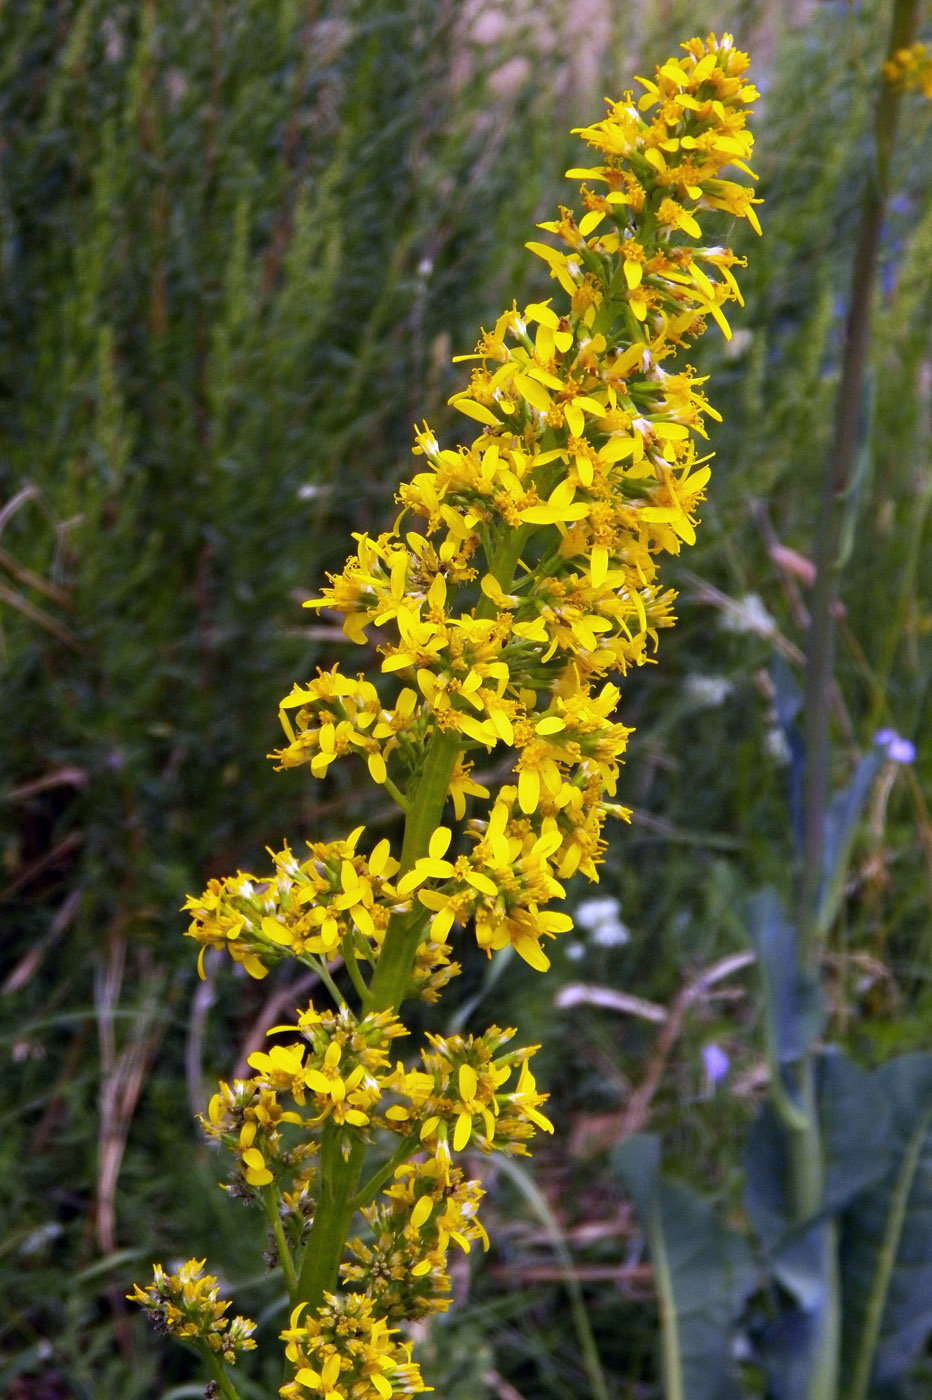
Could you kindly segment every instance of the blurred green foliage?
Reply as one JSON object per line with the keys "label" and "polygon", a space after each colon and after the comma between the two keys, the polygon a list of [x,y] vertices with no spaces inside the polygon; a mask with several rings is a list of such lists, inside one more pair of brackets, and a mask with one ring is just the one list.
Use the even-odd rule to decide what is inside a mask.
{"label": "blurred green foliage", "polygon": [[[756,125],[765,237],[750,244],[735,339],[704,350],[710,397],[726,420],[713,434],[717,470],[698,545],[676,565],[680,625],[662,638],[660,664],[627,679],[623,720],[637,726],[624,782],[635,824],[615,834],[599,894],[617,898],[629,939],[581,930],[548,977],[489,977],[485,960],[468,953],[461,994],[541,1043],[561,1134],[537,1159],[537,1176],[567,1233],[613,1395],[656,1396],[651,1327],[626,1204],[605,1171],[606,1153],[639,1105],[685,1174],[715,1180],[738,1211],[739,1147],[761,1081],[756,1001],[747,968],[704,989],[700,972],[746,946],[742,901],[763,882],[789,880],[793,759],[777,712],[798,681],[806,592],[860,192],[870,164],[867,104],[882,42],[883,4],[603,6],[589,48],[582,10],[566,3],[474,5],[462,0],[137,0],[13,0],[0,9],[0,749],[3,954],[0,982],[0,1288],[0,1388],[16,1400],[199,1395],[183,1354],[165,1348],[121,1302],[150,1259],[206,1253],[237,1287],[237,1304],[273,1332],[280,1320],[275,1283],[256,1270],[263,1242],[221,1192],[192,1120],[212,1075],[229,1075],[246,1039],[293,1007],[288,988],[220,975],[198,984],[176,906],[210,874],[261,862],[263,845],[321,829],[354,805],[353,791],[272,773],[276,702],[292,682],[340,655],[338,640],[297,606],[344,557],[351,529],[380,529],[409,456],[411,422],[426,416],[444,436],[445,400],[459,379],[448,363],[509,300],[549,293],[521,245],[561,196],[560,173],[578,154],[564,131],[695,31],[733,27],[764,93]],[[932,146],[928,105],[907,103],[875,325],[871,401],[865,405],[864,476],[843,583],[836,763],[839,782],[882,724],[918,741],[918,762],[872,801],[830,967],[834,1032],[864,1059],[928,1042],[931,826],[928,819],[932,566],[927,513],[932,499]],[[506,1181],[491,1190],[492,1259],[456,1286],[466,1304],[434,1331],[424,1361],[439,1394],[532,1400],[581,1394],[578,1340],[566,1321],[565,1281],[542,1226]],[[667,1045],[660,1022],[599,1007],[554,1012],[554,996],[571,981],[634,994],[679,1016]],[[732,1057],[726,1084],[707,1084],[701,1050],[714,1041]]]}

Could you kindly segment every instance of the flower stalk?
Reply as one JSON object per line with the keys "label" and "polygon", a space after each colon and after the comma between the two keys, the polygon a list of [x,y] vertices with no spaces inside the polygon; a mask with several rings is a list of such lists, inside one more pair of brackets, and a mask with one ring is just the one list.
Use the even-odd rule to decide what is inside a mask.
{"label": "flower stalk", "polygon": [[865,186],[858,239],[853,262],[832,444],[826,464],[818,535],[814,555],[816,570],[806,651],[805,715],[806,719],[806,779],[803,864],[800,905],[800,924],[804,964],[814,972],[820,955],[817,921],[829,782],[831,697],[834,668],[834,619],[842,564],[841,549],[849,494],[853,480],[879,248],[903,82],[897,80],[908,67],[898,56],[910,54],[917,23],[918,0],[894,0],[883,81],[876,101],[874,121],[874,160]]}
{"label": "flower stalk", "polygon": [[[806,653],[805,694],[806,778],[799,908],[799,963],[802,976],[815,982],[820,976],[825,931],[820,916],[829,789],[830,734],[834,659],[835,612],[843,563],[843,539],[859,441],[863,384],[867,362],[874,289],[903,77],[917,22],[918,0],[894,0],[884,73],[874,112],[874,160],[866,183],[853,265],[832,442],[824,479],[819,529],[814,554],[816,569]],[[823,1208],[825,1188],[825,1144],[816,1104],[816,1059],[813,1049],[791,1069],[795,1102],[802,1111],[798,1120],[787,1125],[790,1217],[799,1225],[816,1220]],[[805,1391],[806,1400],[836,1400],[838,1393],[842,1319],[837,1222],[828,1215],[817,1231],[826,1296]]]}

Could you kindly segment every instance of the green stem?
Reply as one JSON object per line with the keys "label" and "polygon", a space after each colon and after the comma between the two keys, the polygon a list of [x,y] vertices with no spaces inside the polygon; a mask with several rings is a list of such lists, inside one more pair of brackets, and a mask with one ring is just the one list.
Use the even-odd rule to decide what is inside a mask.
{"label": "green stem", "polygon": [[345,999],[331,976],[324,959],[309,954],[304,960],[309,967],[316,973],[333,998],[335,1004],[339,1007],[345,1006]]}
{"label": "green stem", "polygon": [[416,1133],[405,1138],[385,1164],[374,1173],[357,1192],[350,1203],[355,1211],[369,1204],[379,1189],[393,1174],[396,1168],[409,1159],[417,1147],[420,1135]]}
{"label": "green stem", "polygon": [[325,1294],[334,1291],[347,1235],[355,1208],[353,1197],[368,1145],[360,1136],[355,1139],[348,1157],[344,1159],[338,1139],[340,1131],[329,1121],[324,1131],[320,1157],[320,1192],[296,1287],[296,1298],[306,1301],[312,1315],[321,1305]]}
{"label": "green stem", "polygon": [[[416,1144],[406,1139],[387,1165],[358,1192],[357,1187],[366,1152],[366,1141],[357,1138],[347,1158],[342,1156],[333,1124],[328,1124],[322,1141],[319,1167],[320,1195],[296,1285],[296,1297],[306,1301],[311,1311],[318,1309],[326,1293],[334,1289],[352,1217]],[[453,771],[463,749],[463,740],[457,731],[435,729],[413,794],[404,797],[405,824],[399,874],[405,874],[428,852],[430,840],[440,823]],[[415,903],[407,913],[391,916],[369,989],[357,987],[367,1010],[397,1010],[409,990],[414,962],[424,923],[424,911]],[[504,589],[510,586],[522,548],[533,527],[507,531],[498,545],[490,570]],[[349,973],[355,984],[353,958],[343,949]],[[482,604],[488,604],[494,617],[494,603],[483,597],[476,615],[483,616]]]}
{"label": "green stem", "polygon": [[360,1000],[361,1005],[364,1011],[368,1008],[369,998],[369,990],[361,974],[357,960],[354,940],[351,933],[346,933],[341,941],[341,949],[347,972]]}
{"label": "green stem", "polygon": [[[489,567],[491,574],[506,593],[510,591],[516,568],[525,544],[537,526],[524,525],[518,528],[506,529],[499,543]],[[478,619],[490,620],[496,616],[496,608],[492,599],[483,594],[475,610],[475,615]]]}
{"label": "green stem", "polygon": [[[800,971],[804,977],[818,975],[825,932],[819,926],[819,891],[822,879],[827,804],[832,685],[834,666],[834,616],[843,557],[842,546],[848,497],[855,475],[863,381],[867,362],[873,293],[899,103],[897,88],[883,80],[874,113],[875,166],[868,179],[854,261],[832,444],[824,479],[819,531],[814,553],[817,572],[807,641],[805,711],[806,763],[803,852],[798,918]],[[793,1070],[805,1124],[788,1130],[790,1217],[796,1225],[813,1220],[824,1207],[824,1148],[816,1103],[814,1058],[810,1052]],[[836,1221],[829,1219],[809,1227],[818,1230],[825,1300],[802,1400],[838,1400],[841,1329],[841,1302]],[[916,27],[918,0],[894,0],[887,56],[910,44]]]}
{"label": "green stem", "polygon": [[407,799],[392,780],[387,775],[383,780],[382,785],[399,808],[406,814],[409,812],[409,804]]}
{"label": "green stem", "polygon": [[[812,602],[806,661],[806,783],[800,929],[804,963],[811,971],[818,965],[818,937],[815,925],[818,889],[821,880],[828,785],[829,738],[834,651],[834,614],[838,593],[841,546],[847,500],[855,465],[862,386],[867,359],[873,292],[899,105],[899,91],[884,80],[875,107],[875,167],[867,183],[853,269],[840,382],[837,396],[833,442],[824,479],[819,532],[814,555],[817,572]],[[916,26],[918,0],[894,0],[887,56],[911,44]]]}
{"label": "green stem", "polygon": [[[400,873],[408,872],[419,859],[427,854],[430,839],[440,823],[454,767],[462,750],[462,738],[456,731],[436,730],[432,738],[406,820],[402,847]],[[369,991],[370,1006],[376,1010],[397,1010],[407,993],[422,926],[419,907],[415,907],[404,914],[391,917]]]}
{"label": "green stem", "polygon": [[292,1306],[297,1302],[296,1293],[297,1279],[278,1209],[277,1192],[262,1191],[261,1195],[262,1205],[274,1239],[279,1260]]}
{"label": "green stem", "polygon": [[790,1068],[796,1083],[790,1100],[799,1106],[799,1114],[788,1132],[790,1223],[794,1226],[799,1225],[815,1216],[821,1208],[823,1193],[823,1165],[814,1077],[814,1063],[811,1056]]}
{"label": "green stem", "polygon": [[213,1379],[225,1400],[241,1400],[235,1387],[229,1378],[222,1362],[216,1354],[205,1344],[200,1350]]}

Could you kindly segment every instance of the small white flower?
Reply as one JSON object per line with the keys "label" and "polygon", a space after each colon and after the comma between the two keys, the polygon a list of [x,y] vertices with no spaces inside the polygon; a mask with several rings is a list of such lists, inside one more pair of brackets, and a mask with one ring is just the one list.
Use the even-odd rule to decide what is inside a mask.
{"label": "small white flower", "polygon": [[723,630],[741,633],[753,633],[765,639],[771,639],[777,631],[775,621],[768,611],[759,595],[755,593],[748,593],[720,616]]}
{"label": "small white flower", "polygon": [[626,944],[630,938],[630,931],[619,918],[619,902],[614,897],[607,896],[587,900],[578,906],[574,915],[574,922],[589,933],[594,946],[605,948],[617,947]]}
{"label": "small white flower", "polygon": [[779,765],[783,766],[790,763],[792,756],[786,736],[782,728],[778,726],[770,727],[765,736],[765,750],[769,757]]}
{"label": "small white flower", "polygon": [[720,707],[733,690],[732,684],[726,677],[691,674],[686,677],[685,688],[688,698],[695,707],[712,708]]}

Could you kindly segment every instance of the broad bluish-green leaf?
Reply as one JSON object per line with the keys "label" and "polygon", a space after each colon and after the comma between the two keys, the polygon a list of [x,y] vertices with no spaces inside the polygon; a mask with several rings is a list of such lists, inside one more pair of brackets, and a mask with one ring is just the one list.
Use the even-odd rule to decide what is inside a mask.
{"label": "broad bluish-green leaf", "polygon": [[839,1052],[830,1051],[821,1057],[817,1069],[817,1096],[826,1166],[822,1207],[810,1220],[794,1225],[790,1181],[790,1129],[768,1102],[751,1128],[746,1156],[746,1202],[751,1223],[764,1249],[767,1273],[777,1287],[778,1311],[754,1331],[755,1354],[767,1376],[770,1400],[804,1400],[817,1365],[833,1364],[838,1325],[833,1278],[836,1265],[836,1214],[872,1186],[884,1171],[889,1110],[874,1077],[861,1070]]}
{"label": "broad bluish-green leaf", "polygon": [[757,955],[765,993],[770,1064],[778,1066],[801,1060],[811,1048],[820,1032],[824,1017],[823,997],[817,983],[801,969],[798,954],[798,939],[796,929],[785,917],[776,892],[769,887],[748,901],[749,932]]}
{"label": "broad bluish-green leaf", "polygon": [[856,765],[850,784],[832,799],[824,820],[823,868],[818,901],[816,929],[820,937],[828,931],[838,910],[843,893],[852,841],[873,785],[886,759],[884,748],[876,747]]}
{"label": "broad bluish-green leaf", "polygon": [[911,1054],[894,1059],[871,1076],[891,1109],[881,1178],[868,1190],[862,1192],[845,1213],[840,1251],[844,1324],[842,1374],[846,1400],[863,1400],[905,1378],[932,1329],[932,1054]]}
{"label": "broad bluish-green leaf", "polygon": [[767,1257],[766,1264],[775,1311],[750,1330],[756,1360],[767,1377],[767,1400],[804,1400],[812,1394],[813,1379],[819,1372],[831,1374],[835,1364],[838,1323],[833,1282],[836,1246],[836,1223],[829,1218],[815,1218],[789,1231]]}
{"label": "broad bluish-green leaf", "polygon": [[666,1400],[735,1400],[740,1395],[732,1349],[735,1325],[747,1297],[755,1285],[757,1271],[748,1242],[718,1221],[710,1206],[688,1187],[661,1178],[659,1139],[652,1135],[638,1135],[625,1141],[615,1153],[614,1162],[633,1200],[649,1248],[660,1306]]}
{"label": "broad bluish-green leaf", "polygon": [[848,1206],[860,1192],[873,1185],[884,1174],[891,1112],[890,1103],[876,1075],[863,1070],[837,1049],[831,1048],[820,1056],[817,1068],[818,1098],[822,1122],[825,1163],[824,1209],[828,1213],[836,1213]]}

